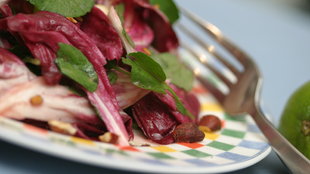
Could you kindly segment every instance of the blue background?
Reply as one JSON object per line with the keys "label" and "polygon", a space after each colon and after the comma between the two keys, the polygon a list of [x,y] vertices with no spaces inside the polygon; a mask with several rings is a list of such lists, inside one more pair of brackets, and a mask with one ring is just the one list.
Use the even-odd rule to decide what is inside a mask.
{"label": "blue background", "polygon": [[[231,1],[217,0],[175,0],[178,4],[194,12],[205,19],[218,26],[224,33],[252,56],[258,64],[264,77],[264,80],[262,92],[263,106],[264,111],[270,115],[275,125],[278,125],[279,119],[286,102],[294,90],[304,83],[309,80],[310,70],[310,50],[309,46],[310,38],[310,3],[305,0],[235,0]],[[31,174],[42,173],[46,174],[53,173],[73,173],[77,174],[84,173],[112,173],[119,174],[128,172],[96,167],[69,161],[49,156],[26,149],[4,142],[0,140],[0,173],[20,173]],[[282,164],[273,151],[272,153],[260,162],[250,167],[231,173],[234,174],[270,174],[287,173],[287,169]]]}

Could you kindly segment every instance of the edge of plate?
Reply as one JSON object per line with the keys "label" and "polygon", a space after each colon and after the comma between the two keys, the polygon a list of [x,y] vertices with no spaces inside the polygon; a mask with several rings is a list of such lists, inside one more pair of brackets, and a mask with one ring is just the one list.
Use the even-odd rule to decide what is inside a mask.
{"label": "edge of plate", "polygon": [[65,159],[88,164],[94,166],[101,167],[105,167],[109,168],[123,171],[144,172],[169,173],[222,173],[234,171],[242,169],[250,166],[260,161],[266,157],[271,151],[271,147],[269,146],[255,157],[241,162],[237,163],[228,164],[220,168],[218,167],[192,167],[170,166],[164,166],[152,165],[138,161],[126,161],[126,163],[120,163],[120,161],[115,159],[102,158],[97,156],[93,156],[82,151],[80,149],[53,143],[53,148],[47,148],[41,143],[37,141],[27,141],[28,138],[23,136],[20,134],[15,134],[14,131],[10,130],[3,129],[3,131],[0,131],[0,135],[1,139],[5,140],[18,146],[53,156],[58,157]]}

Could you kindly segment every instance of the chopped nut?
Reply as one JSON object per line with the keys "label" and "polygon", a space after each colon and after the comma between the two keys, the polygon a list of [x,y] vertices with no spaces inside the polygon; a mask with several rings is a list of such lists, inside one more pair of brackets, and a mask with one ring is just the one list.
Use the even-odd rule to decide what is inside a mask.
{"label": "chopped nut", "polygon": [[142,147],[148,147],[152,145],[145,143],[140,145]]}
{"label": "chopped nut", "polygon": [[79,22],[75,19],[76,18],[71,17],[66,17],[68,20],[75,24]]}
{"label": "chopped nut", "polygon": [[39,95],[37,95],[30,98],[30,103],[34,106],[38,106],[42,104],[43,102],[43,98]]}
{"label": "chopped nut", "polygon": [[81,17],[75,17],[74,19],[79,22],[82,22],[83,20],[83,18]]}
{"label": "chopped nut", "polygon": [[70,135],[75,135],[75,134],[77,131],[78,130],[71,125],[71,124],[55,120],[50,120],[52,121],[48,121],[49,127],[50,125],[51,130],[59,133]]}
{"label": "chopped nut", "polygon": [[146,143],[135,143],[131,141],[129,142],[130,146],[137,147],[147,147],[152,146],[150,144]]}
{"label": "chopped nut", "polygon": [[118,139],[118,135],[115,134],[110,132],[107,132],[102,135],[98,137],[100,141],[107,143],[113,144],[117,144]]}
{"label": "chopped nut", "polygon": [[143,52],[148,55],[150,56],[151,55],[151,51],[149,49],[145,48],[143,48]]}
{"label": "chopped nut", "polygon": [[221,129],[221,121],[217,116],[213,115],[208,115],[204,116],[200,119],[199,124],[199,129],[206,132],[211,132],[216,131]]}
{"label": "chopped nut", "polygon": [[188,122],[190,123],[183,123],[177,126],[172,134],[175,140],[175,142],[182,142],[189,143],[202,141],[204,139],[205,135],[202,131],[199,130],[197,125],[194,123]]}
{"label": "chopped nut", "polygon": [[206,126],[199,126],[199,130],[200,130],[204,132],[212,132],[210,128]]}

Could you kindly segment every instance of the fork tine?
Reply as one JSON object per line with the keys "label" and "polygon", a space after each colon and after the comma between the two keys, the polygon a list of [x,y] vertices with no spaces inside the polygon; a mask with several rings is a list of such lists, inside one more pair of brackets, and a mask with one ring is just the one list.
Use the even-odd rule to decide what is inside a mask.
{"label": "fork tine", "polygon": [[196,15],[183,8],[180,8],[183,14],[188,17],[192,21],[205,31],[212,37],[232,54],[241,64],[245,66],[249,64],[249,63],[253,63],[253,62],[249,56],[243,51],[238,47],[226,38],[224,36],[220,30],[217,27],[210,23],[202,19]]}
{"label": "fork tine", "polygon": [[237,68],[230,63],[221,55],[215,50],[213,46],[210,45],[204,41],[195,34],[190,30],[188,28],[181,24],[178,24],[178,28],[184,32],[184,34],[185,34],[190,37],[195,41],[201,46],[204,48],[218,60],[231,71],[234,75],[238,77],[240,75],[240,71],[236,69]]}
{"label": "fork tine", "polygon": [[224,94],[213,84],[205,78],[201,77],[203,76],[197,75],[196,77],[201,84],[213,95],[211,96],[214,96],[220,104],[223,104],[224,102],[225,96],[226,98],[225,94]]}
{"label": "fork tine", "polygon": [[[213,96],[215,97],[220,104],[223,104],[224,100],[226,96],[222,91],[220,91],[218,87],[213,83],[206,78],[202,76],[202,74],[195,72],[194,71],[196,79],[201,83],[201,85],[205,87],[212,95]],[[186,66],[190,66],[188,63],[184,62]],[[189,67],[189,69],[193,69],[190,67]]]}
{"label": "fork tine", "polygon": [[184,43],[182,43],[180,44],[182,48],[189,52],[193,57],[199,61],[210,70],[229,88],[231,88],[233,84],[227,77],[222,74],[224,73],[221,73],[218,69],[213,66],[207,61],[202,61],[199,59],[200,55],[192,48],[186,44]]}

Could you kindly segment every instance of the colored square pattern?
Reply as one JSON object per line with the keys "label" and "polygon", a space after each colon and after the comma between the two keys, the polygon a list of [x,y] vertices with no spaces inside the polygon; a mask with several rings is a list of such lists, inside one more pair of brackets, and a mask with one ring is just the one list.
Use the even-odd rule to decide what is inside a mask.
{"label": "colored square pattern", "polygon": [[152,148],[161,152],[176,152],[176,150],[174,150],[174,149],[167,146],[154,146],[156,147],[152,147]]}
{"label": "colored square pattern", "polygon": [[235,161],[244,161],[250,158],[248,157],[250,156],[242,155],[230,152],[225,152],[217,156],[227,159],[229,159]]}
{"label": "colored square pattern", "polygon": [[216,140],[219,136],[219,134],[215,133],[204,132],[205,134],[205,138],[211,140]]}
{"label": "colored square pattern", "polygon": [[218,139],[216,139],[217,142],[221,142],[225,144],[229,144],[233,146],[236,146],[243,140],[241,139],[229,136],[224,135],[220,135]]}
{"label": "colored square pattern", "polygon": [[204,146],[203,144],[195,143],[178,143],[181,145],[194,149]]}
{"label": "colored square pattern", "polygon": [[224,135],[225,135],[237,138],[243,138],[245,136],[245,132],[235,130],[229,129],[224,129],[221,134]]}
{"label": "colored square pattern", "polygon": [[225,114],[225,120],[235,121],[240,122],[245,122],[246,120],[245,116],[244,115],[238,116],[231,116],[227,114]]}
{"label": "colored square pattern", "polygon": [[192,150],[187,150],[182,152],[185,153],[189,155],[194,157],[201,158],[211,156],[210,154],[200,151],[194,149],[190,149]]}
{"label": "colored square pattern", "polygon": [[252,149],[256,149],[258,150],[267,148],[269,145],[267,143],[263,142],[258,142],[246,140],[243,140],[238,146],[247,148]]}
{"label": "colored square pattern", "polygon": [[158,153],[152,152],[147,153],[156,158],[163,159],[172,159],[174,158],[170,156],[165,153],[159,153],[161,152]]}
{"label": "colored square pattern", "polygon": [[214,141],[210,143],[206,146],[211,146],[211,147],[226,151],[227,151],[235,147],[235,146],[229,144],[216,141]]}
{"label": "colored square pattern", "polygon": [[248,131],[251,132],[260,133],[260,131],[258,127],[257,126],[253,124],[249,124],[248,127]]}
{"label": "colored square pattern", "polygon": [[258,153],[259,151],[255,149],[242,147],[238,146],[236,146],[236,147],[229,151],[229,152],[241,155],[248,156],[252,156]]}
{"label": "colored square pattern", "polygon": [[223,128],[226,129],[228,129],[237,131],[246,132],[248,129],[248,124],[245,122],[235,121],[229,120],[225,120],[225,124]]}

